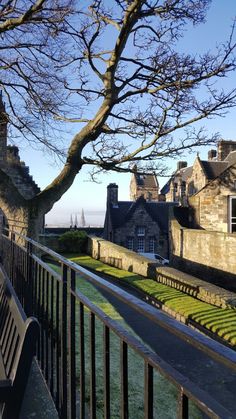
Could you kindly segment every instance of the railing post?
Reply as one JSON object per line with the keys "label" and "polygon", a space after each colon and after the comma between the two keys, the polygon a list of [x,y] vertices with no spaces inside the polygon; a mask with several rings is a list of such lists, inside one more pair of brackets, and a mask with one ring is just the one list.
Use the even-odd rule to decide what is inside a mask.
{"label": "railing post", "polygon": [[189,415],[188,403],[188,399],[186,395],[184,393],[182,388],[181,388],[178,395],[178,407],[177,418],[180,419],[188,419]]}
{"label": "railing post", "polygon": [[2,215],[0,211],[0,257],[2,262],[3,245],[3,213]]}
{"label": "railing post", "polygon": [[144,399],[145,403],[144,408],[144,413],[145,419],[153,419],[153,367],[145,361],[145,384]]}
{"label": "railing post", "polygon": [[32,243],[28,241],[27,244],[27,249],[26,270],[26,278],[25,283],[26,287],[24,295],[24,302],[25,310],[28,315],[32,315],[33,313],[33,278],[32,249]]}
{"label": "railing post", "polygon": [[69,331],[69,359],[70,365],[69,369],[70,373],[69,393],[70,407],[70,419],[76,419],[76,335],[75,337],[76,329],[76,299],[74,294],[76,289],[76,274],[74,269],[71,269],[70,282],[70,289],[69,293],[70,297],[70,308]]}
{"label": "railing post", "polygon": [[67,352],[67,297],[68,299],[67,292],[67,273],[68,269],[66,265],[62,263],[62,302],[61,333],[62,343],[61,366],[61,379],[62,377],[61,384],[61,417],[66,419],[67,415],[67,375],[68,371]]}
{"label": "railing post", "polygon": [[9,271],[7,272],[10,278],[9,278],[14,285],[14,274],[15,268],[14,270],[15,258],[15,233],[13,232],[11,232],[11,247],[10,256],[9,267]]}

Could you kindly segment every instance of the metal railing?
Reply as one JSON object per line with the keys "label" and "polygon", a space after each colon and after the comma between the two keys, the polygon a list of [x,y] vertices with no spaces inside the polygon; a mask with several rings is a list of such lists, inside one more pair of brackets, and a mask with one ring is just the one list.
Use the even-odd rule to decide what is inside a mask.
{"label": "metal railing", "polygon": [[[37,357],[49,389],[54,400],[60,418],[119,418],[137,417],[149,419],[169,416],[164,412],[172,403],[172,410],[178,418],[191,418],[191,409],[196,409],[211,418],[229,418],[233,416],[214,399],[167,363],[129,331],[106,314],[94,304],[78,289],[77,282],[79,276],[117,297],[126,304],[144,314],[155,323],[160,324],[171,333],[190,343],[216,360],[236,371],[234,352],[201,336],[145,303],[47,248],[30,239],[13,232],[9,232],[1,236],[1,256],[3,266],[12,283],[27,314],[36,316],[40,323],[40,337],[37,347]],[[42,260],[42,253],[55,261],[58,273]],[[143,393],[136,395],[134,382],[138,386],[140,380]],[[165,388],[164,397],[169,399],[164,404],[160,393]],[[119,384],[114,390],[113,378]],[[130,364],[136,359],[135,368]],[[137,407],[131,412],[131,404]],[[195,416],[202,417],[200,413],[195,412]],[[165,395],[168,388],[170,393]]]}

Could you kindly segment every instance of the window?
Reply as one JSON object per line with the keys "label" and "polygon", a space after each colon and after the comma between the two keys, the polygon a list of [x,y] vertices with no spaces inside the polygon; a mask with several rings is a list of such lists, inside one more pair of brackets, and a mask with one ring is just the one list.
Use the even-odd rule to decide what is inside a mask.
{"label": "window", "polygon": [[133,237],[128,237],[127,240],[127,247],[129,250],[133,250],[134,248],[134,241]]}
{"label": "window", "polygon": [[236,233],[236,196],[232,196],[234,197],[230,197],[230,216],[229,223],[230,223],[229,227],[229,231],[232,233]]}
{"label": "window", "polygon": [[151,253],[155,253],[155,239],[154,237],[150,237],[149,240],[149,252]]}
{"label": "window", "polygon": [[138,237],[138,241],[137,252],[145,252],[144,239],[143,237]]}
{"label": "window", "polygon": [[148,201],[152,201],[152,194],[153,193],[149,192],[148,192],[147,196],[148,194],[147,199]]}
{"label": "window", "polygon": [[186,183],[187,182],[183,181],[181,183],[181,188],[183,192],[186,192]]}
{"label": "window", "polygon": [[138,226],[137,229],[137,236],[145,236],[145,227],[143,226]]}

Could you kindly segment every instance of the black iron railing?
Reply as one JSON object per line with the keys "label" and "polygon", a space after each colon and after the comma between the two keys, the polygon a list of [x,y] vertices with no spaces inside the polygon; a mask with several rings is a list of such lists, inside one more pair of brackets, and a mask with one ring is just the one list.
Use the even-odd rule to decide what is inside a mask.
{"label": "black iron railing", "polygon": [[[114,295],[126,304],[144,314],[155,323],[159,323],[171,333],[176,335],[236,371],[234,353],[226,348],[222,350],[222,346],[209,340],[171,319],[164,314],[113,285],[73,263],[47,248],[17,233],[8,232],[1,237],[1,255],[3,265],[27,314],[36,316],[40,323],[40,337],[37,348],[37,357],[46,381],[56,405],[60,418],[128,418],[144,418],[149,419],[166,417],[191,418],[194,410],[194,417],[202,417],[200,412],[212,418],[228,418],[233,417],[225,408],[163,360],[120,324],[111,318],[92,302],[78,289],[77,280],[79,276]],[[55,269],[42,260],[42,254],[54,260]],[[144,390],[136,392],[138,384]],[[167,412],[171,405],[171,415]],[[118,385],[114,388],[114,379]]]}

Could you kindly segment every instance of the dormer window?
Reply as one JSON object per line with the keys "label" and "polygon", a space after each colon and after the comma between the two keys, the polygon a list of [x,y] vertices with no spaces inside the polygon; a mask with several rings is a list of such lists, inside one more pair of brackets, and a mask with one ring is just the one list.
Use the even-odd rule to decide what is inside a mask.
{"label": "dormer window", "polygon": [[137,236],[141,237],[145,236],[145,227],[143,226],[138,226],[137,229]]}

